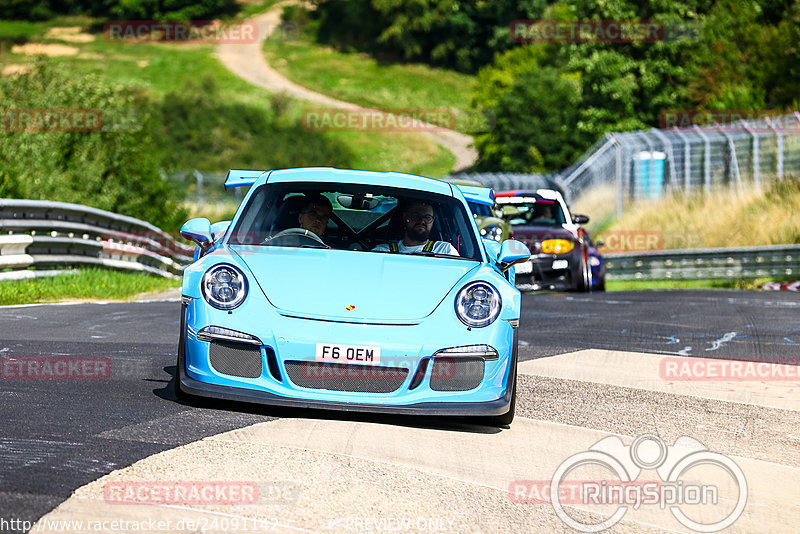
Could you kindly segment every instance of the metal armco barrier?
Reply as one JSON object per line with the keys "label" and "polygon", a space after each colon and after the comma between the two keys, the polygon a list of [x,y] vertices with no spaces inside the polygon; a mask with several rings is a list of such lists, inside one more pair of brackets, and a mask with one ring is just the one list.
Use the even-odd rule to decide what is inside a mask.
{"label": "metal armco barrier", "polygon": [[[176,241],[173,237],[145,221],[82,205],[51,201],[0,199],[0,270],[10,269],[15,273],[20,270],[60,268],[70,266],[97,266],[123,270],[146,272],[166,277],[177,277],[192,260],[193,247]],[[0,272],[0,279],[17,277],[13,275],[4,276]]]}
{"label": "metal armco barrier", "polygon": [[772,245],[774,246],[657,251],[642,253],[614,253],[605,255],[606,271],[609,280],[728,279],[733,278],[747,278],[769,276],[784,277],[800,274],[800,245]]}

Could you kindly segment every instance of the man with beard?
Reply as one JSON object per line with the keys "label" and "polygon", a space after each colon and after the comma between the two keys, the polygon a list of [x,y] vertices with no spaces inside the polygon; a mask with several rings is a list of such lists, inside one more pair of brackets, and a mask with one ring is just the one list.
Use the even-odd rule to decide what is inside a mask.
{"label": "man with beard", "polygon": [[401,221],[404,229],[404,237],[399,241],[377,246],[372,250],[376,251],[405,253],[426,252],[458,256],[458,251],[447,241],[429,241],[430,233],[435,220],[433,205],[423,201],[413,201],[405,207],[402,213]]}

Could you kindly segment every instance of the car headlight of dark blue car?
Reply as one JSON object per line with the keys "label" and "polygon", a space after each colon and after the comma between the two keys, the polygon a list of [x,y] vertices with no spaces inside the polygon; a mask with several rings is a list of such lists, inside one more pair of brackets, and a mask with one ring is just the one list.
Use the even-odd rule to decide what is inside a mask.
{"label": "car headlight of dark blue car", "polygon": [[247,296],[248,284],[243,272],[232,265],[226,264],[218,264],[209,269],[203,276],[202,285],[203,296],[210,305],[220,310],[231,310],[241,305]]}
{"label": "car headlight of dark blue car", "polygon": [[473,282],[463,287],[456,296],[455,303],[456,312],[460,320],[466,325],[472,327],[483,327],[487,326],[496,320],[500,312],[502,303],[500,294],[491,284],[484,282]]}
{"label": "car headlight of dark blue car", "polygon": [[497,225],[489,225],[480,229],[481,236],[484,238],[493,240],[498,242],[502,242],[502,237],[503,231],[501,227]]}

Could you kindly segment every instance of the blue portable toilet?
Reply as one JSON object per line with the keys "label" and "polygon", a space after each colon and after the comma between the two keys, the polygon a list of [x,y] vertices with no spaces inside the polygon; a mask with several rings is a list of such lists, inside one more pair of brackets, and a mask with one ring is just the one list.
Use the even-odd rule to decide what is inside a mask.
{"label": "blue portable toilet", "polygon": [[633,166],[632,172],[634,187],[634,197],[638,199],[643,198],[653,200],[660,198],[663,187],[665,168],[666,153],[658,152],[641,151],[633,156],[632,166]]}

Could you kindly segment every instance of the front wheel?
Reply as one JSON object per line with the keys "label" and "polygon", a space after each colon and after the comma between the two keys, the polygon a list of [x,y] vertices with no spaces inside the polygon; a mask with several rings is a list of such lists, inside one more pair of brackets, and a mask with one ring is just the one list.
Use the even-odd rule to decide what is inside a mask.
{"label": "front wheel", "polygon": [[573,290],[580,292],[591,292],[592,278],[591,270],[585,255],[581,259],[578,272],[578,279]]}
{"label": "front wheel", "polygon": [[517,381],[515,375],[514,379],[512,395],[509,407],[509,411],[502,415],[494,416],[491,420],[492,426],[505,426],[509,425],[513,422],[515,415],[515,409],[517,393]]}
{"label": "front wheel", "polygon": [[180,389],[181,370],[185,364],[185,335],[186,327],[185,322],[186,306],[182,304],[181,319],[181,326],[180,330],[175,373],[173,384],[173,392],[176,398],[180,400],[185,400],[190,396]]}

